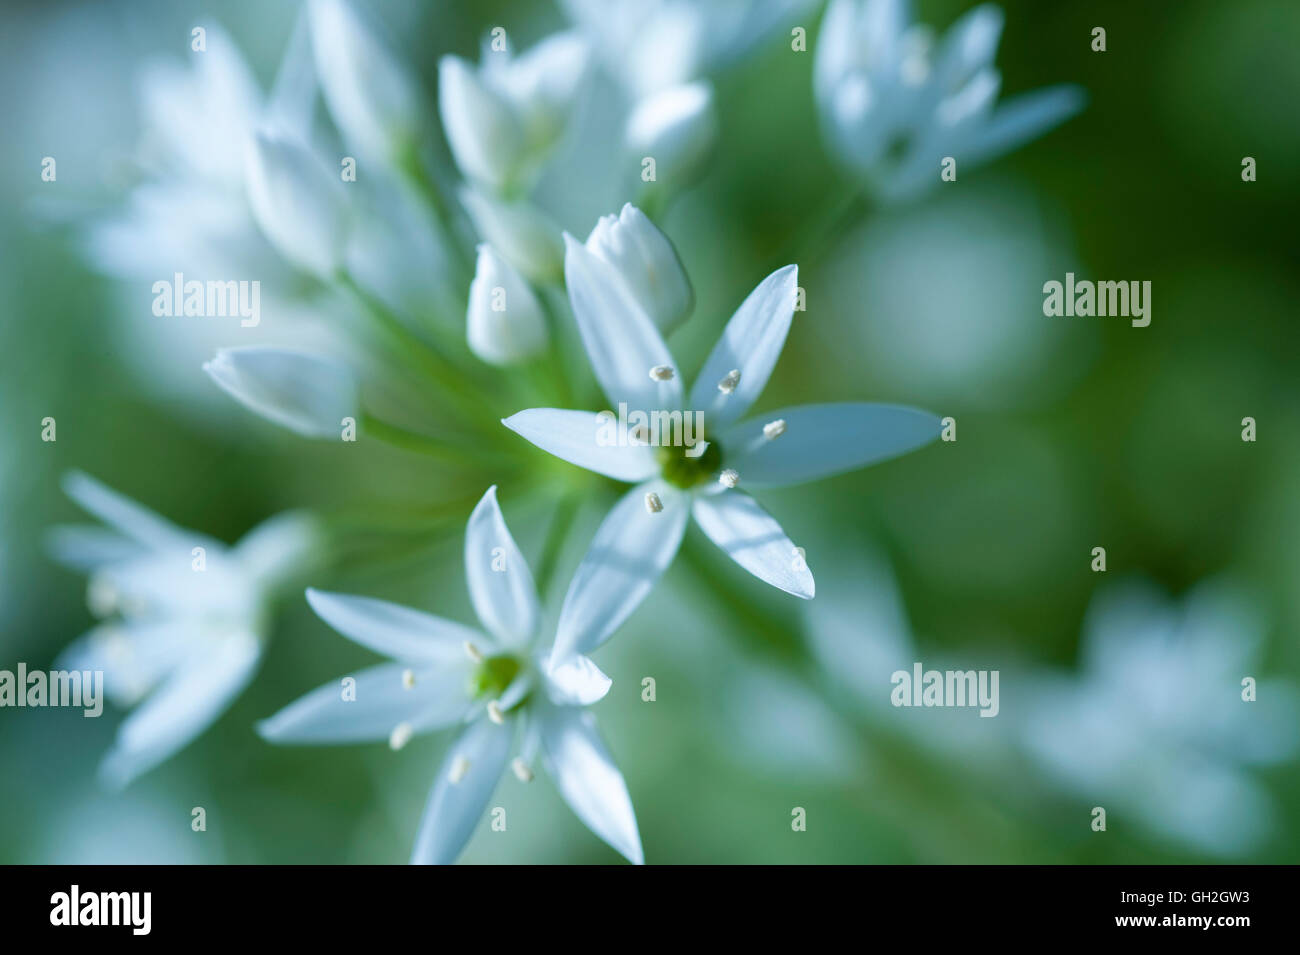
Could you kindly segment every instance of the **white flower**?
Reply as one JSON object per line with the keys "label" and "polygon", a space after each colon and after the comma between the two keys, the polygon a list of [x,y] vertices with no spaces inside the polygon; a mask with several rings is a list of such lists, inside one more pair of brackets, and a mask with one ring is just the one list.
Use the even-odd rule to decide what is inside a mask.
{"label": "white flower", "polygon": [[586,240],[586,248],[613,268],[626,283],[632,296],[663,334],[667,335],[688,317],[694,306],[694,292],[676,251],[669,238],[638,209],[626,203],[618,215],[602,216]]}
{"label": "white flower", "polygon": [[567,33],[550,36],[524,55],[511,60],[509,52],[484,51],[480,69],[459,57],[446,55],[439,62],[439,107],[449,146],[460,170],[476,183],[500,193],[518,192],[554,148],[567,125],[587,62],[586,46],[576,35]]}
{"label": "white flower", "polygon": [[577,658],[565,667],[547,671],[538,664],[536,646],[541,612],[532,576],[503,519],[492,487],[472,513],[466,530],[465,561],[468,587],[482,630],[381,600],[308,590],[308,599],[316,613],[341,634],[391,659],[351,675],[351,699],[342,691],[346,682],[334,681],[321,686],[259,725],[261,735],[278,744],[386,741],[397,748],[414,735],[453,726],[464,726],[439,768],[412,852],[412,863],[452,863],[461,854],[508,764],[520,781],[530,780],[538,755],[567,804],[593,832],[635,864],[644,860],[628,790],[585,708],[607,694],[610,681],[589,659]]}
{"label": "white flower", "polygon": [[545,318],[535,294],[526,281],[487,244],[479,244],[475,277],[470,286],[467,310],[467,339],[471,351],[485,362],[497,365],[513,364],[535,356],[547,347],[548,332]]}
{"label": "white flower", "polygon": [[396,56],[381,43],[367,25],[344,0],[312,0],[309,7],[312,45],[323,95],[333,119],[350,145],[368,154],[387,158],[415,141],[419,133],[423,108],[416,88],[407,74],[399,67]]}
{"label": "white flower", "polygon": [[639,101],[628,119],[625,133],[626,145],[636,157],[652,157],[655,161],[656,181],[678,187],[688,184],[700,174],[717,138],[717,121],[713,105],[713,92],[710,84],[701,81],[668,88],[652,94]]}
{"label": "white flower", "polygon": [[472,186],[467,186],[460,191],[461,202],[480,235],[512,265],[530,279],[540,282],[552,281],[562,276],[563,248],[560,227],[528,200],[509,201],[485,194]]}
{"label": "white flower", "polygon": [[347,204],[343,184],[306,145],[289,136],[266,131],[255,134],[249,144],[246,160],[246,173],[248,198],[254,217],[266,237],[287,260],[318,277],[329,277],[342,264],[347,242]]}
{"label": "white flower", "polygon": [[96,616],[108,618],[64,651],[54,665],[59,669],[102,670],[108,698],[122,707],[139,704],[120,726],[115,744],[101,765],[101,776],[108,785],[122,786],[175,753],[213,722],[250,680],[258,664],[266,634],[269,596],[297,573],[320,541],[315,524],[306,516],[290,513],[267,520],[232,547],[200,533],[180,528],[83,474],[73,472],[63,483],[68,495],[111,527],[65,526],[51,532],[51,551],[61,563],[90,573],[88,601]]}
{"label": "white flower", "polygon": [[821,26],[815,54],[814,87],[824,134],[841,160],[861,174],[882,198],[908,198],[939,182],[942,160],[952,156],[960,169],[1013,149],[1068,119],[1083,107],[1083,94],[1076,86],[1060,85],[1022,95],[995,109],[1001,78],[993,63],[1003,21],[1000,9],[986,4],[959,18],[935,51],[931,30],[911,24],[906,0],[832,0]]}
{"label": "white flower", "polygon": [[343,418],[359,416],[359,404],[357,383],[351,369],[339,362],[323,356],[292,349],[258,345],[219,350],[214,359],[204,364],[203,370],[230,395],[255,413],[306,437],[339,437]]}
{"label": "white flower", "polygon": [[[797,406],[740,422],[760,393],[778,359],[794,312],[797,269],[789,265],[766,278],[735,312],[687,396],[677,366],[654,323],[634,299],[615,269],[567,234],[566,278],[576,320],[594,371],[613,407],[660,415],[660,446],[650,447],[641,440],[605,440],[606,415],[583,411],[538,408],[519,412],[503,423],[545,451],[598,473],[635,484],[602,523],[565,599],[558,625],[554,661],[590,651],[608,638],[646,595],[677,552],[689,515],[722,550],[752,574],[787,592],[808,599],[814,595],[813,579],[802,556],[777,523],[743,489],[797,484],[855,468],[911,450],[939,436],[938,418],[909,408],[859,403]],[[684,428],[671,436],[662,415],[700,414],[706,439],[684,448]],[[736,471],[737,490],[717,480],[724,469]],[[764,427],[783,420],[785,429]]]}
{"label": "white flower", "polygon": [[[1026,747],[1060,783],[1091,800],[1088,805],[1116,805],[1159,833],[1212,853],[1228,855],[1250,852],[1270,834],[1276,813],[1267,794],[1246,771],[1248,766],[1280,763],[1294,754],[1300,737],[1300,696],[1289,681],[1261,679],[1260,662],[1264,628],[1255,608],[1243,593],[1223,581],[1202,582],[1178,605],[1149,585],[1129,581],[1102,590],[1094,600],[1085,619],[1079,674],[1042,677],[1031,686],[1021,725]],[[1257,679],[1255,702],[1243,701],[1243,678]]]}

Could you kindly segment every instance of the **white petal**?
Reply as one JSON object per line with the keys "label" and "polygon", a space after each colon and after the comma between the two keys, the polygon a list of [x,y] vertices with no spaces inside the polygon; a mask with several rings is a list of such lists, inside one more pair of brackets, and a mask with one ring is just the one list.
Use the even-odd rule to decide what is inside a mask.
{"label": "white petal", "polygon": [[694,499],[693,513],[698,524],[711,539],[741,566],[757,577],[786,592],[810,600],[814,594],[814,582],[805,560],[775,520],[747,495],[734,490],[725,493]]}
{"label": "white petal", "polygon": [[82,472],[72,471],[65,476],[62,483],[65,493],[84,509],[146,547],[156,550],[182,550],[187,552],[196,545],[221,547],[219,543],[206,536],[175,525]]}
{"label": "white petal", "polygon": [[582,822],[594,833],[634,864],[644,864],[644,857],[634,812],[625,781],[600,737],[590,714],[578,707],[543,707],[538,713],[545,764],[562,797]]}
{"label": "white petal", "polygon": [[534,291],[517,271],[486,244],[479,244],[475,276],[470,285],[467,308],[467,342],[474,354],[487,363],[502,366],[521,362],[536,356],[546,348],[549,336],[546,321]]}
{"label": "white petal", "polygon": [[308,9],[304,8],[299,11],[289,41],[277,72],[267,104],[266,116],[270,124],[285,128],[299,136],[307,136],[310,132],[317,90],[317,78],[313,58]]}
{"label": "white petal", "polygon": [[1001,103],[986,122],[974,134],[974,139],[965,154],[973,161],[981,161],[1010,151],[1046,132],[1080,112],[1086,103],[1086,94],[1080,87],[1062,84],[1018,95]]}
{"label": "white petal", "polygon": [[120,727],[114,745],[101,764],[100,773],[106,784],[116,788],[124,786],[137,776],[161,762],[183,747],[212,723],[251,679],[261,654],[261,643],[252,633],[236,632],[220,640],[211,652],[195,653],[183,664],[140,706],[130,714]]}
{"label": "white petal", "polygon": [[655,160],[656,183],[669,183],[674,189],[688,184],[699,177],[718,137],[718,123],[713,103],[713,92],[710,83],[699,81],[671,87],[651,94],[639,102],[628,118],[625,133],[627,147],[639,161],[649,156]]}
{"label": "white petal", "polygon": [[272,346],[255,345],[220,350],[212,360],[204,364],[203,369],[221,388],[254,413],[306,437],[337,438],[342,434],[343,418],[359,416],[358,390],[354,375],[348,367],[332,359],[306,352]]}
{"label": "white petal", "polygon": [[[790,407],[769,412],[734,427],[721,439],[727,466],[737,470],[745,487],[784,486],[815,480],[862,467],[909,452],[938,438],[942,429],[941,420],[932,414],[908,407],[868,403],[833,403]],[[764,424],[777,420],[785,420],[786,430],[777,438],[762,441]]]}
{"label": "white petal", "polygon": [[631,482],[644,480],[658,472],[653,449],[644,445],[618,445],[616,439],[611,441],[606,435],[612,433],[612,420],[607,412],[601,413],[544,408],[522,411],[503,421],[505,425],[538,447],[566,461],[614,479]]}
{"label": "white petal", "polygon": [[[771,274],[754,289],[731,318],[699,375],[691,392],[691,407],[706,414],[706,426],[716,432],[725,425],[738,419],[752,404],[764,388],[781,352],[793,317],[798,276],[796,266],[789,265]],[[732,394],[723,397],[717,388],[718,382],[734,369],[740,371],[740,380]]]}
{"label": "white petal", "polygon": [[[615,506],[602,523],[574,575],[561,610],[551,665],[563,665],[575,654],[588,653],[607,640],[646,597],[678,551],[687,520],[689,498],[666,483],[658,480],[633,487]],[[657,494],[664,507],[660,512],[648,513],[645,502],[648,492]]]}
{"label": "white petal", "polygon": [[307,511],[289,511],[274,516],[258,525],[242,537],[233,549],[231,555],[241,568],[266,591],[273,589],[284,581],[303,576],[313,565],[323,543],[324,530],[319,519]]}
{"label": "white petal", "polygon": [[587,706],[597,702],[608,694],[612,681],[589,657],[576,655],[556,666],[547,666],[546,675],[548,696],[556,705]]}
{"label": "white petal", "polygon": [[397,146],[414,136],[419,128],[423,107],[411,78],[400,68],[398,57],[381,43],[367,24],[342,0],[311,0],[310,11],[312,43],[323,94],[333,119],[352,147],[373,151]]}
{"label": "white petal", "polygon": [[[480,719],[470,726],[453,745],[441,765],[422,818],[411,858],[411,864],[452,864],[468,842],[504,770],[510,750],[513,728],[509,721],[502,726],[486,719]],[[463,761],[467,764],[467,769],[457,782],[452,782],[452,767]]]}
{"label": "white petal", "polygon": [[319,616],[339,633],[360,644],[399,661],[425,661],[439,663],[459,661],[465,657],[465,643],[470,642],[485,650],[490,649],[491,641],[478,631],[454,622],[387,601],[309,589],[306,593],[308,602]]}
{"label": "white petal", "polygon": [[459,57],[447,55],[439,61],[439,110],[449,146],[457,165],[468,178],[499,192],[508,191],[521,173],[526,159],[526,134],[511,104],[484,84],[472,65]]}
{"label": "white petal", "polygon": [[618,271],[636,300],[664,334],[668,334],[690,314],[694,305],[694,293],[676,250],[666,236],[644,213],[630,204],[625,204],[618,216],[602,216],[584,243],[588,249]]}
{"label": "white petal", "polygon": [[136,559],[142,556],[143,548],[139,543],[115,531],[95,525],[59,525],[52,528],[47,536],[47,547],[54,560],[68,567],[85,572],[103,565]]}
{"label": "white petal", "polygon": [[101,624],[69,645],[56,657],[55,670],[103,671],[104,694],[118,706],[127,707],[136,704],[193,651],[196,640],[203,636],[194,632],[183,622],[169,617],[158,620]]}
{"label": "white petal", "polygon": [[255,134],[249,142],[245,160],[245,171],[248,198],[254,217],[266,238],[289,262],[317,276],[328,277],[342,264],[347,240],[347,197],[341,180],[303,142],[286,135],[262,131]]}
{"label": "white petal", "polygon": [[588,61],[587,45],[576,32],[563,32],[550,35],[500,70],[496,75],[526,123],[531,150],[539,154],[547,152],[561,136],[568,122]]}
{"label": "white petal", "polygon": [[931,81],[941,95],[946,95],[964,85],[972,76],[993,64],[1005,17],[1000,9],[990,4],[985,4],[971,10],[956,21],[945,34],[941,48],[936,57]]}
{"label": "white petal", "polygon": [[632,411],[673,410],[680,406],[682,391],[679,373],[667,382],[650,380],[649,369],[659,366],[677,367],[655,324],[632,296],[619,272],[594,254],[566,232],[565,277],[574,313],[593,371],[614,408],[624,401]]}
{"label": "white petal", "polygon": [[503,518],[493,485],[485,494],[475,508],[467,524],[464,555],[468,587],[471,600],[484,627],[506,645],[520,646],[530,641],[538,627],[540,608],[533,577]]}
{"label": "white petal", "polygon": [[400,663],[380,664],[325,683],[256,725],[259,734],[270,742],[308,744],[360,742],[386,740],[398,724],[409,723],[413,732],[420,733],[456,724],[464,718],[471,704],[467,694],[471,665],[464,655],[461,662],[438,667],[411,668],[415,684],[408,689],[402,681],[408,667]]}

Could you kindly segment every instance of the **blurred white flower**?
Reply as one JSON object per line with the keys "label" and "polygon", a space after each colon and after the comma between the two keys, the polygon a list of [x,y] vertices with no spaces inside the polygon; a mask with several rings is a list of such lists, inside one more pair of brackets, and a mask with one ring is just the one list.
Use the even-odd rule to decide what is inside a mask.
{"label": "blurred white flower", "polygon": [[461,202],[480,235],[512,265],[531,280],[541,282],[554,281],[562,275],[563,249],[560,227],[536,206],[527,200],[510,201],[486,194],[470,185],[460,191]]}
{"label": "blurred white flower", "polygon": [[69,497],[110,526],[66,526],[53,529],[49,546],[56,560],[90,574],[88,601],[95,616],[108,618],[66,649],[54,664],[57,669],[103,670],[106,695],[124,708],[140,703],[120,726],[115,743],[99,771],[105,784],[119,788],[175,753],[212,723],[251,679],[259,660],[268,625],[269,599],[287,580],[300,574],[321,539],[312,518],[289,512],[262,523],[232,548],[200,533],[178,527],[82,473],[72,473],[63,482]]}
{"label": "blurred white flower", "polygon": [[476,273],[470,287],[467,310],[467,339],[471,351],[483,361],[496,365],[507,365],[524,361],[541,353],[548,345],[548,330],[540,303],[528,283],[487,244],[479,244]]}
{"label": "blurred white flower", "polygon": [[299,267],[321,278],[330,278],[343,262],[348,239],[348,214],[347,199],[342,181],[303,143],[280,133],[262,131],[255,134],[249,144],[246,160],[247,193],[252,212],[264,234],[284,257]]}
{"label": "blurred white flower", "polygon": [[395,55],[381,43],[365,21],[343,0],[311,0],[309,7],[311,38],[321,89],[331,116],[349,145],[368,156],[389,160],[416,142],[421,128],[424,109],[417,89]]}
{"label": "blurred white flower", "polygon": [[479,68],[459,57],[447,54],[439,62],[439,110],[449,146],[461,172],[481,186],[505,195],[520,191],[547,158],[565,131],[588,61],[587,47],[575,33],[563,33],[550,36],[516,59],[507,51],[484,50]]}
{"label": "blurred white flower", "polygon": [[629,293],[665,336],[669,334],[688,317],[694,306],[694,292],[672,241],[640,210],[628,203],[617,215],[602,216],[586,240],[586,249],[610,265],[627,285]]}
{"label": "blurred white flower", "polygon": [[718,126],[713,104],[713,87],[705,82],[693,82],[664,89],[651,94],[639,101],[628,118],[625,135],[627,146],[634,156],[654,158],[656,180],[676,189],[689,184],[700,175],[717,138]]}
{"label": "blurred white flower", "polygon": [[563,668],[547,669],[535,653],[541,611],[531,573],[503,519],[493,487],[488,490],[467,522],[465,564],[470,597],[483,631],[381,600],[308,590],[308,600],[318,615],[344,636],[388,657],[390,661],[325,684],[258,725],[260,734],[276,743],[328,743],[385,740],[398,749],[414,735],[453,726],[465,726],[439,768],[412,852],[412,863],[443,864],[454,862],[471,836],[508,764],[520,781],[530,781],[538,753],[566,803],[593,832],[635,864],[644,860],[628,790],[585,707],[604,697],[611,681],[589,660],[579,657]]}
{"label": "blurred white flower", "polygon": [[[1043,676],[1033,687],[1020,729],[1027,749],[1057,781],[1093,806],[1107,807],[1112,826],[1127,813],[1163,836],[1217,855],[1245,854],[1258,847],[1273,829],[1276,813],[1271,799],[1246,770],[1251,766],[1276,764],[1293,756],[1300,741],[1300,695],[1290,682],[1261,676],[1264,624],[1247,595],[1223,580],[1208,580],[1175,604],[1150,584],[1129,581],[1105,588],[1094,598],[1085,621],[1078,675]],[[1243,679],[1255,679],[1257,700],[1243,701]]]}
{"label": "blurred white flower", "polygon": [[[912,450],[939,437],[940,419],[922,411],[886,405],[854,403],[795,406],[737,423],[761,393],[780,355],[796,306],[797,270],[792,264],[771,274],[751,293],[730,320],[688,397],[664,339],[617,269],[566,233],[566,281],[576,319],[591,365],[612,406],[659,417],[660,426],[646,434],[609,435],[610,413],[543,408],[520,411],[503,423],[543,450],[597,473],[635,484],[604,520],[578,570],[561,611],[553,660],[557,663],[601,645],[647,595],[678,550],[689,517],[739,565],[766,582],[797,597],[813,597],[812,572],[778,523],[736,485],[759,488],[797,484],[850,470]],[[688,440],[684,424],[695,411],[705,433]],[[671,414],[681,425],[672,433]]]}
{"label": "blurred white flower", "polygon": [[251,411],[305,437],[336,438],[342,433],[343,418],[359,418],[358,385],[351,369],[336,360],[308,352],[271,346],[247,346],[220,350],[212,360],[204,364],[203,369],[221,388]]}
{"label": "blurred white flower", "polygon": [[997,7],[985,4],[966,13],[950,29],[936,50],[930,28],[912,24],[907,0],[832,0],[823,19],[815,51],[814,90],[824,135],[842,161],[857,172],[881,199],[906,199],[940,183],[941,162],[948,156],[957,160],[959,170],[1014,149],[1081,111],[1085,97],[1078,86],[1059,85],[1018,96],[995,109],[1001,78],[993,63],[1004,17]]}

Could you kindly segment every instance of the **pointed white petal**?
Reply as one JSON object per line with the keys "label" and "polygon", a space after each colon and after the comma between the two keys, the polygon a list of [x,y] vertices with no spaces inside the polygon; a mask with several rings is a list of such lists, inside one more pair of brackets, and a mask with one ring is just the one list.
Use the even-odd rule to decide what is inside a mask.
{"label": "pointed white petal", "polygon": [[693,513],[698,524],[711,539],[741,566],[757,577],[786,592],[810,600],[814,594],[814,581],[805,561],[777,522],[748,495],[735,491],[695,499]]}
{"label": "pointed white petal", "polygon": [[560,227],[540,209],[527,200],[509,201],[495,197],[471,186],[466,186],[459,192],[462,204],[480,235],[521,273],[538,282],[551,282],[563,274],[563,246]]}
{"label": "pointed white petal", "polygon": [[407,689],[403,679],[409,668],[401,663],[380,664],[325,683],[256,725],[259,735],[273,743],[321,744],[387,740],[396,726],[406,722],[416,734],[456,724],[463,719],[471,706],[467,691],[471,666],[467,657],[460,662],[432,668],[426,666],[411,669],[414,684]]}
{"label": "pointed white petal", "polygon": [[600,413],[546,408],[524,410],[503,421],[505,425],[538,447],[566,461],[614,479],[631,482],[644,480],[658,472],[653,449],[644,445],[618,445],[614,419],[608,411]]}
{"label": "pointed white petal", "polygon": [[68,567],[82,571],[89,571],[103,565],[131,560],[140,557],[144,551],[141,544],[113,530],[96,525],[57,525],[51,529],[47,537],[47,549],[54,560]]}
{"label": "pointed white petal", "polygon": [[275,515],[255,527],[241,538],[230,553],[232,557],[251,579],[255,580],[263,591],[274,588],[283,581],[303,576],[312,565],[316,554],[323,542],[324,531],[319,519],[307,511],[290,511]]}
{"label": "pointed white petal", "polygon": [[292,265],[318,276],[329,277],[342,264],[347,238],[348,198],[341,181],[305,143],[287,134],[263,131],[255,134],[248,143],[245,159],[245,174],[249,204],[257,223],[268,240]]}
{"label": "pointed white petal", "polygon": [[[646,597],[678,551],[687,521],[689,498],[664,482],[657,480],[633,487],[614,507],[598,529],[588,551],[576,571],[566,595],[557,626],[557,636],[551,659],[553,665],[563,665],[575,654],[587,653],[604,643]],[[647,494],[656,494],[663,507],[651,514],[645,505]]]}
{"label": "pointed white petal", "polygon": [[638,158],[651,157],[655,162],[656,181],[675,189],[690,184],[704,172],[705,164],[718,138],[718,125],[712,85],[704,80],[673,86],[653,93],[640,100],[628,118],[625,131],[626,144],[630,153]]}
{"label": "pointed white petal", "polygon": [[675,248],[667,236],[642,212],[630,204],[625,204],[618,216],[602,216],[584,244],[590,251],[619,271],[634,297],[663,333],[668,334],[690,314],[694,305],[694,292]]}
{"label": "pointed white petal", "polygon": [[293,349],[256,345],[219,350],[214,359],[204,364],[203,369],[221,388],[251,411],[303,436],[317,438],[338,438],[342,433],[344,417],[356,418],[360,412],[357,383],[350,368],[330,358]]}
{"label": "pointed white petal", "polygon": [[66,475],[62,483],[65,493],[84,509],[146,547],[156,550],[183,550],[187,552],[194,546],[222,546],[207,536],[177,526],[82,472],[74,471]]}
{"label": "pointed white petal", "polygon": [[447,664],[465,657],[465,643],[469,642],[486,649],[492,642],[479,631],[439,617],[383,600],[308,589],[306,593],[308,602],[321,618],[339,633],[368,648],[399,661],[426,661]]}
{"label": "pointed white petal", "polygon": [[632,803],[623,777],[601,739],[591,715],[579,707],[548,707],[541,708],[538,715],[545,765],[560,793],[578,818],[594,833],[634,864],[644,864],[644,857]]}
{"label": "pointed white petal", "polygon": [[991,117],[974,132],[972,142],[964,153],[973,161],[981,161],[1010,151],[1039,136],[1080,112],[1086,103],[1086,94],[1080,87],[1062,84],[1021,94],[1007,99],[996,108]]}
{"label": "pointed white petal", "polygon": [[203,636],[172,617],[158,620],[101,624],[70,644],[56,658],[55,669],[63,670],[102,671],[105,695],[116,705],[126,707],[136,704],[190,654],[196,641]]}
{"label": "pointed white petal", "polygon": [[235,632],[217,641],[211,651],[194,654],[183,664],[141,705],[128,716],[119,729],[114,745],[101,764],[100,773],[106,784],[118,789],[175,753],[215,721],[250,680],[260,658],[262,644],[253,633]]}
{"label": "pointed white petal", "polygon": [[523,362],[536,356],[547,348],[549,334],[542,308],[533,290],[520,274],[489,245],[480,243],[477,252],[476,271],[469,290],[466,319],[467,342],[472,352],[484,362],[500,366]]}
{"label": "pointed white petal", "polygon": [[[739,418],[754,402],[766,384],[782,350],[793,316],[798,278],[796,266],[790,265],[773,272],[754,289],[731,318],[699,375],[691,392],[690,407],[706,413],[706,427],[716,431]],[[717,384],[734,369],[740,371],[740,379],[733,392],[724,396],[718,391]]]}
{"label": "pointed white petal", "polygon": [[676,367],[671,354],[653,321],[632,295],[618,270],[594,254],[566,232],[565,277],[574,313],[593,371],[614,408],[624,401],[631,410],[677,409],[680,405],[682,392],[680,373],[667,382],[650,379],[649,370],[659,366]]}
{"label": "pointed white petal", "polygon": [[459,57],[448,55],[439,60],[439,110],[450,149],[458,167],[469,178],[495,191],[508,191],[520,175],[527,156],[526,132],[512,104],[485,84],[473,65]]}
{"label": "pointed white petal", "polygon": [[597,702],[608,694],[612,681],[589,657],[577,655],[555,666],[547,666],[546,673],[548,698],[557,705],[586,706]]}
{"label": "pointed white petal", "polygon": [[[909,452],[939,438],[942,428],[941,419],[929,413],[908,407],[870,403],[835,403],[778,409],[735,426],[722,440],[727,466],[738,470],[745,487],[785,486],[815,480],[859,468]],[[779,420],[785,421],[785,432],[771,440],[762,440],[764,424]]]}
{"label": "pointed white petal", "polygon": [[455,861],[472,835],[507,763],[513,731],[510,721],[501,726],[487,719],[480,719],[470,726],[455,742],[441,765],[422,818],[411,858],[411,864],[450,864]]}
{"label": "pointed white petal", "polygon": [[533,577],[506,524],[498,504],[495,484],[485,494],[473,511],[467,525],[464,554],[468,587],[471,600],[484,627],[504,644],[516,646],[526,644],[537,631],[540,609]]}

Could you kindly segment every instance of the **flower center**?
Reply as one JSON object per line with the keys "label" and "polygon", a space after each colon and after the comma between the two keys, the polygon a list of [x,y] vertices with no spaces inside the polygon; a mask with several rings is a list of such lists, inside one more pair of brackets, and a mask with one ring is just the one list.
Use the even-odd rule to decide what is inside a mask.
{"label": "flower center", "polygon": [[701,454],[697,443],[690,446],[660,446],[656,448],[656,456],[663,479],[675,487],[688,489],[710,481],[720,468],[722,461],[722,449],[717,441],[708,441]]}
{"label": "flower center", "polygon": [[514,680],[522,668],[520,660],[513,655],[504,654],[485,658],[474,670],[471,675],[469,691],[472,698],[477,699],[485,697],[498,698]]}

